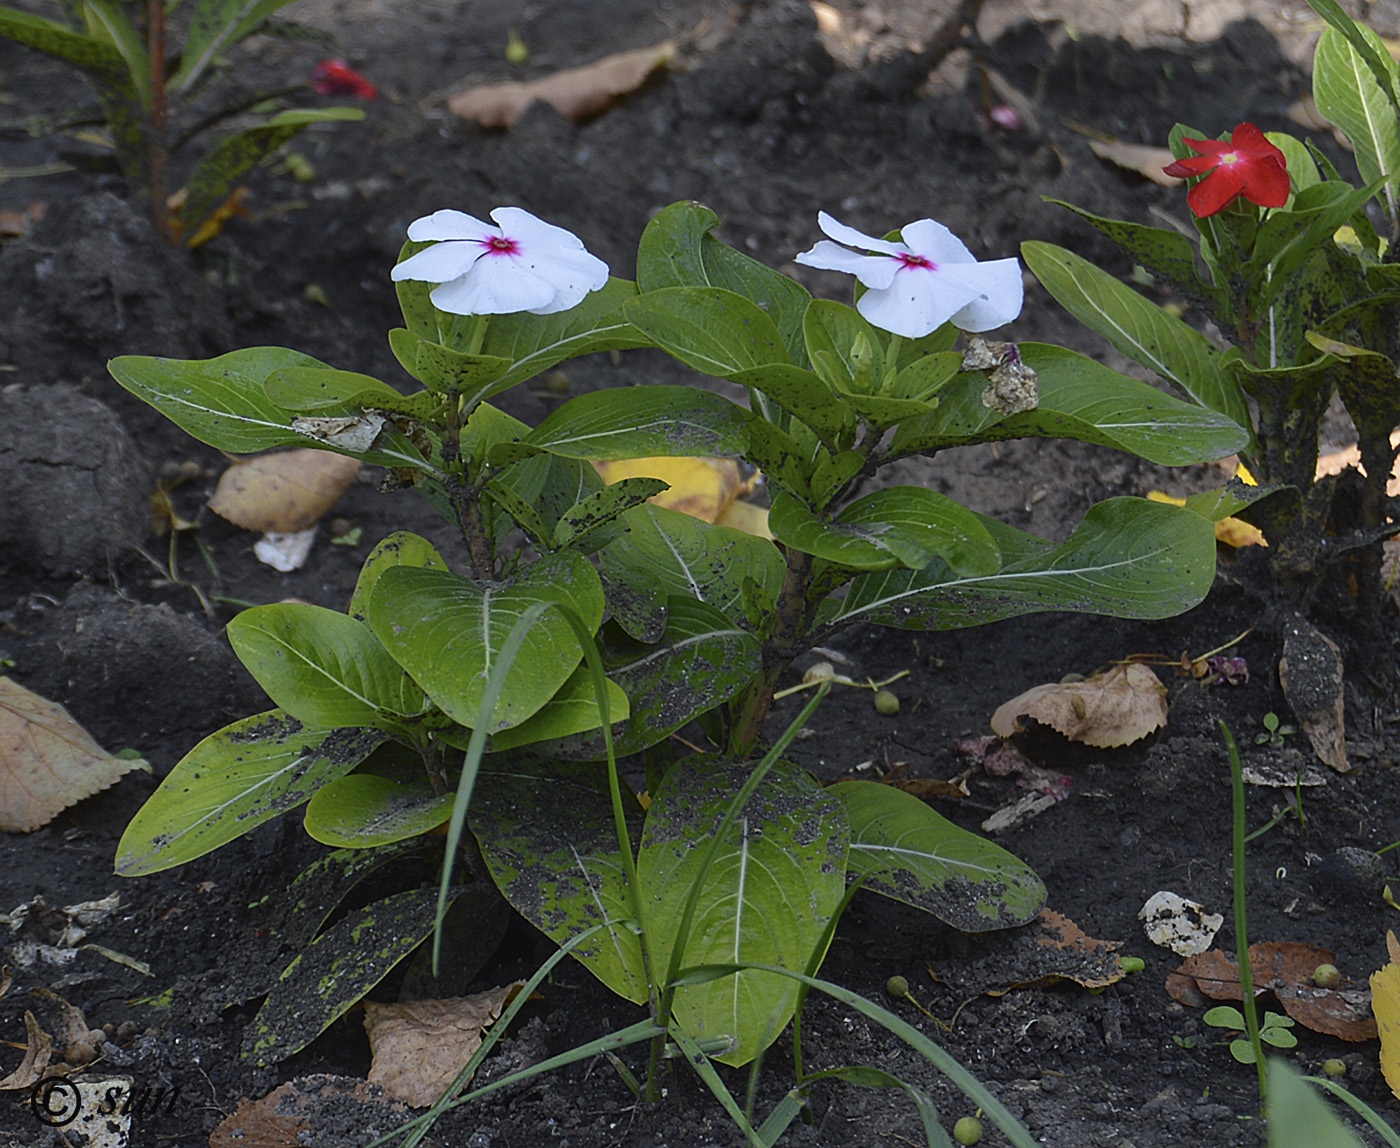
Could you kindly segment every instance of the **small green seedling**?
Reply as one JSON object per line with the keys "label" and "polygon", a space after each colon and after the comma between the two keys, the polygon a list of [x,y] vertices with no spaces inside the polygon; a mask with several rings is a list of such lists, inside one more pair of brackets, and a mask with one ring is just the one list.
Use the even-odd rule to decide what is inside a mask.
{"label": "small green seedling", "polygon": [[1178,1048],[1185,1050],[1193,1050],[1196,1046],[1196,1042],[1195,1038],[1190,1036],[1174,1035],[1173,1039]]}
{"label": "small green seedling", "polygon": [[[1291,1017],[1269,1011],[1265,1013],[1260,1028],[1259,1036],[1262,1041],[1277,1048],[1291,1048],[1297,1046],[1297,1037],[1289,1030],[1296,1024]],[[1204,1022],[1211,1027],[1240,1032],[1245,1031],[1246,1023],[1242,1013],[1232,1006],[1217,1006],[1206,1013],[1203,1018]],[[1249,1041],[1241,1037],[1231,1041],[1229,1046],[1232,1056],[1241,1064],[1254,1064],[1256,1060],[1254,1050]]]}
{"label": "small green seedling", "polygon": [[1286,743],[1284,739],[1298,732],[1293,724],[1281,724],[1281,720],[1275,712],[1269,711],[1262,716],[1261,723],[1264,728],[1263,732],[1256,734],[1255,742],[1258,746],[1267,744],[1282,749]]}

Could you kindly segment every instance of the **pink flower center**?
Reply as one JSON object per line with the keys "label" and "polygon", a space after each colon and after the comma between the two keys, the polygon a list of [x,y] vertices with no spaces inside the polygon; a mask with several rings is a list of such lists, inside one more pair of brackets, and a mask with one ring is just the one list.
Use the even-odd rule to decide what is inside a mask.
{"label": "pink flower center", "polygon": [[520,247],[518,241],[503,236],[489,238],[483,242],[484,254],[490,256],[495,255],[514,256],[520,254]]}
{"label": "pink flower center", "polygon": [[896,257],[902,265],[902,269],[920,269],[932,271],[938,271],[938,266],[926,257],[910,253],[900,253]]}

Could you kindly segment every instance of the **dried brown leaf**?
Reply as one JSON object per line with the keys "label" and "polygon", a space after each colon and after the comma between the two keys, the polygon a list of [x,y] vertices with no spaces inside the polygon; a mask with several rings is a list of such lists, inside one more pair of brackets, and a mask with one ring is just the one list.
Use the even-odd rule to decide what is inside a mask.
{"label": "dried brown leaf", "polygon": [[324,1074],[315,1074],[288,1081],[257,1101],[241,1098],[234,1112],[216,1127],[209,1139],[209,1148],[301,1148],[308,1143],[326,1143],[325,1136],[343,1129],[353,1112],[371,1137],[399,1125],[408,1110],[385,1094],[384,1090],[365,1081]]}
{"label": "dried brown leaf", "polygon": [[1000,706],[993,715],[990,725],[999,736],[1008,737],[1021,730],[1020,717],[1030,717],[1053,728],[1071,740],[1101,749],[1128,745],[1164,726],[1167,718],[1166,689],[1151,669],[1140,662],[1116,665],[1104,674],[1076,682],[1048,684],[1032,688]]}
{"label": "dried brown leaf", "polygon": [[674,41],[668,40],[652,46],[607,56],[591,64],[562,71],[528,82],[512,81],[476,86],[448,98],[448,108],[459,117],[477,122],[483,127],[502,129],[512,127],[529,106],[537,100],[547,103],[576,124],[600,114],[640,87],[653,72],[669,63],[677,51]]}
{"label": "dried brown leaf", "polygon": [[0,1082],[0,1091],[7,1091],[29,1089],[42,1078],[51,1058],[52,1050],[52,1040],[43,1030],[31,1012],[26,1010],[24,1015],[27,1037],[26,1053],[20,1065]]}
{"label": "dried brown leaf", "polygon": [[309,529],[329,510],[354,480],[360,468],[359,460],[308,447],[267,454],[234,464],[222,476],[208,507],[237,526],[252,531],[291,534]]}
{"label": "dried brown leaf", "polygon": [[1097,156],[1121,167],[1138,173],[1161,186],[1174,187],[1182,183],[1181,179],[1166,175],[1163,169],[1173,163],[1175,158],[1172,152],[1167,148],[1129,143],[1117,140],[1089,139],[1089,146]]}
{"label": "dried brown leaf", "polygon": [[1043,909],[1036,919],[1021,929],[987,936],[984,952],[969,959],[963,957],[945,972],[934,972],[934,978],[963,992],[976,992],[999,996],[1012,989],[1069,980],[1086,987],[1095,988],[1114,983],[1125,975],[1116,952],[1122,943],[1090,938],[1075,922],[1053,910]]}
{"label": "dried brown leaf", "polygon": [[480,1046],[484,1034],[519,987],[518,983],[465,997],[383,1004],[365,1001],[365,1022],[372,1053],[372,1064],[367,1079],[414,1108],[433,1104]]}
{"label": "dried brown leaf", "polygon": [[[1335,988],[1323,989],[1311,983],[1312,974],[1320,964],[1334,964],[1334,954],[1322,948],[1298,942],[1262,942],[1249,946],[1249,957],[1256,992],[1271,991],[1286,1013],[1304,1027],[1354,1043],[1377,1038],[1376,1020],[1371,1016],[1371,992],[1344,978]],[[1168,993],[1182,1003],[1191,1003],[1191,986],[1210,999],[1240,1001],[1243,997],[1236,961],[1222,951],[1214,950],[1188,958],[1167,980]]]}
{"label": "dried brown leaf", "polygon": [[1337,772],[1349,772],[1344,731],[1343,663],[1338,645],[1301,616],[1295,616],[1285,636],[1282,656],[1279,663],[1279,681],[1284,694],[1318,757]]}
{"label": "dried brown leaf", "polygon": [[149,768],[138,760],[119,759],[105,752],[71,717],[64,708],[29,691],[5,677],[0,677],[0,832],[28,832],[41,827],[67,807],[106,788],[134,768]]}

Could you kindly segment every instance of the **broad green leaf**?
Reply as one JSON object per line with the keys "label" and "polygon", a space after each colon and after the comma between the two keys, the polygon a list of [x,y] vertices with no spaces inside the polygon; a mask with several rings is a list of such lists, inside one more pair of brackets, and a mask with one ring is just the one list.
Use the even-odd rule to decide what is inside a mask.
{"label": "broad green leaf", "polygon": [[804,311],[811,300],[810,294],[793,280],[717,240],[710,232],[720,220],[713,211],[695,202],[681,202],[668,207],[656,215],[643,232],[638,251],[638,286],[645,292],[674,287],[705,286],[724,288],[746,297],[768,314],[780,333],[789,361],[800,366],[805,362],[802,328]]}
{"label": "broad green leaf", "polygon": [[[1269,1148],[1363,1148],[1362,1141],[1352,1134],[1330,1106],[1324,1102],[1312,1085],[1306,1082],[1295,1066],[1283,1058],[1273,1057],[1268,1060],[1268,1093],[1265,1103],[1269,1136]],[[1386,1139],[1388,1143],[1396,1143],[1393,1136]]]}
{"label": "broad green leaf", "polygon": [[651,386],[591,392],[570,400],[546,418],[524,440],[532,448],[571,458],[608,460],[659,456],[742,457],[748,442],[749,413],[726,398],[713,393],[683,386]]}
{"label": "broad green leaf", "polygon": [[[605,770],[595,765],[574,765],[521,757],[507,763],[493,761],[482,766],[475,786],[470,822],[492,878],[509,903],[551,939],[560,944],[596,925],[607,926],[574,950],[574,956],[609,988],[633,1003],[646,1003],[649,994],[641,941],[634,925]],[[641,835],[642,811],[624,790],[624,808],[633,842]]]}
{"label": "broad green leaf", "polygon": [[1073,204],[1046,196],[1046,201],[1068,209],[1078,215],[1123,249],[1139,264],[1156,278],[1164,280],[1189,296],[1211,294],[1214,290],[1202,280],[1197,270],[1197,249],[1187,237],[1178,232],[1095,215]]}
{"label": "broad green leaf", "polygon": [[479,403],[472,411],[460,437],[462,457],[467,462],[470,472],[474,473],[487,462],[491,449],[500,444],[522,438],[531,430],[525,423],[487,403]]}
{"label": "broad green leaf", "polygon": [[806,347],[814,369],[829,386],[847,394],[872,394],[884,379],[884,339],[868,321],[851,307],[829,300],[813,300],[806,310],[803,326]]}
{"label": "broad green leaf", "polygon": [[780,493],[774,497],[769,524],[777,542],[851,569],[880,570],[901,566],[920,570],[939,557],[961,574],[984,575],[995,572],[1001,564],[1001,555],[977,515],[946,496],[922,488],[896,487],[874,492],[843,509],[834,519],[820,519],[797,500]]}
{"label": "broad green leaf", "polygon": [[[1333,27],[1325,28],[1315,51],[1313,92],[1318,111],[1346,134],[1354,149],[1357,166],[1363,182],[1369,185],[1381,179],[1386,181],[1378,198],[1390,219],[1395,221],[1400,205],[1400,132],[1392,94],[1397,90],[1397,67],[1381,39],[1371,30],[1360,26],[1357,31],[1372,50],[1364,57],[1342,32]],[[1382,68],[1388,81],[1383,89],[1371,67]]]}
{"label": "broad green leaf", "polygon": [[192,236],[213,211],[222,205],[240,178],[310,124],[336,121],[343,122],[363,120],[364,112],[358,108],[331,107],[316,109],[295,109],[282,112],[264,123],[245,129],[223,139],[200,158],[187,182],[185,199],[180,209],[179,219],[183,235]]}
{"label": "broad green leaf", "polygon": [[[735,794],[747,780],[753,764],[732,762],[714,755],[699,755],[681,760],[666,773],[647,814],[637,861],[651,955],[657,969],[667,969],[678,940],[674,933],[694,880],[702,883],[691,932],[683,950],[681,967],[713,963],[759,963],[803,971],[820,953],[827,923],[842,898],[849,833],[842,805],[803,770],[779,761],[761,782],[718,849],[709,872],[701,871],[710,845]],[[745,1065],[776,1039],[794,1012],[797,984],[770,973],[749,971],[676,991],[674,1011],[683,1029],[697,1041],[727,1035],[734,1042],[731,1050],[714,1058],[731,1065]]]}
{"label": "broad green leaf", "polygon": [[899,371],[890,392],[890,398],[928,403],[936,398],[936,393],[959,373],[963,359],[961,354],[954,352],[940,352],[926,355],[916,359]]}
{"label": "broad green leaf", "polygon": [[[621,686],[629,698],[630,716],[625,728],[613,733],[616,754],[631,754],[658,743],[700,715],[731,699],[763,669],[759,639],[713,607],[693,598],[678,596],[668,599],[662,615],[665,628],[655,641],[643,642],[625,635],[620,626],[604,628],[604,661],[609,680]],[[569,759],[591,760],[604,757],[607,750],[599,733],[537,747],[538,751]]]}
{"label": "broad green leaf", "polygon": [[1236,515],[1241,511],[1276,492],[1278,487],[1249,486],[1236,478],[1224,487],[1215,490],[1199,492],[1186,498],[1185,507],[1205,517],[1214,523]]}
{"label": "broad green leaf", "polygon": [[278,709],[238,721],[199,742],[171,771],[125,829],[117,850],[114,868],[121,876],[141,876],[178,866],[214,850],[308,800],[320,786],[351,771],[389,737],[387,733],[372,729],[337,729],[310,727]]}
{"label": "broad green leaf", "polygon": [[278,603],[246,609],[228,623],[227,634],[236,654],[273,701],[286,712],[309,725],[328,727],[370,726],[390,730],[402,729],[400,718],[421,714],[425,707],[423,691],[388,654],[367,624],[346,614],[305,603]]}
{"label": "broad green leaf", "polygon": [[916,797],[878,782],[848,781],[831,786],[829,792],[843,801],[852,835],[847,872],[853,877],[865,877],[865,888],[931,913],[963,932],[981,932],[1024,924],[1038,913],[1047,899],[1044,884],[1029,866],[999,846],[950,822]]}
{"label": "broad green leaf", "polygon": [[[351,913],[318,937],[286,967],[245,1034],[241,1055],[260,1066],[276,1063],[301,1050],[359,1001],[432,932],[437,912],[437,888],[424,888],[398,893]],[[450,901],[460,895],[461,888],[449,892]]]}
{"label": "broad green leaf", "polygon": [[801,420],[825,441],[830,442],[843,433],[854,429],[854,419],[840,398],[813,372],[789,363],[774,363],[738,371],[731,376],[734,382],[761,392],[782,408]]}
{"label": "broad green leaf", "polygon": [[611,619],[630,637],[636,641],[649,644],[658,641],[665,629],[667,616],[667,594],[659,580],[646,571],[631,567],[618,566],[616,578],[605,565],[600,571],[604,587],[606,606]]}
{"label": "broad green leaf", "polygon": [[390,844],[429,832],[450,819],[455,795],[451,792],[437,795],[427,784],[409,785],[393,779],[372,774],[353,773],[329,782],[313,796],[304,814],[304,828],[314,840],[331,847],[370,848]]}
{"label": "broad green leaf", "polygon": [[372,549],[363,564],[355,586],[347,612],[348,616],[360,622],[365,621],[374,587],[384,571],[392,567],[406,566],[447,571],[447,564],[435,547],[427,539],[407,531],[398,531],[387,536]]}
{"label": "broad green leaf", "polygon": [[[823,629],[858,622],[890,625],[910,629],[953,629],[1044,610],[1063,610],[1147,619],[1170,617],[1197,605],[1208,592],[1214,577],[1215,541],[1212,522],[1193,511],[1144,499],[1115,497],[1095,505],[1065,543],[1040,549],[1028,535],[1024,555],[986,577],[960,577],[938,562],[923,571],[898,570],[860,575],[852,582],[844,601],[827,603],[818,617]],[[1006,536],[1020,533],[998,523],[992,533],[1007,558]]]}
{"label": "broad green leaf", "polygon": [[1285,165],[1291,181],[1293,195],[1322,181],[1323,177],[1307,145],[1287,133],[1279,132],[1265,132],[1266,138],[1283,152],[1285,157]]}
{"label": "broad green leaf", "polygon": [[[511,749],[600,729],[601,719],[591,676],[586,666],[580,666],[536,713],[519,724],[492,736],[489,748],[491,752]],[[606,683],[610,717],[613,723],[625,722],[629,715],[629,700],[623,688],[609,679]]]}
{"label": "broad green leaf", "polygon": [[1079,256],[1051,244],[1028,241],[1022,245],[1022,255],[1034,274],[1059,303],[1084,324],[1107,338],[1119,351],[1162,376],[1203,407],[1222,413],[1244,428],[1250,425],[1247,405],[1238,390],[1230,386],[1219,370],[1219,354],[1201,334]]}
{"label": "broad green leaf", "polygon": [[633,477],[620,480],[583,499],[560,517],[553,531],[553,546],[558,547],[571,546],[585,553],[593,552],[610,542],[622,528],[617,520],[625,511],[641,504],[669,487],[661,478]]}
{"label": "broad green leaf", "polygon": [[[938,407],[922,417],[899,425],[891,442],[892,457],[974,443],[1029,437],[1066,437],[1119,449],[1162,465],[1175,466],[1222,458],[1246,447],[1250,433],[1228,416],[1177,399],[1153,387],[1064,348],[1034,343],[1019,344],[1022,358],[1039,376],[1039,407],[1007,417],[982,403],[985,376],[980,372],[966,372],[940,390]],[[1239,386],[1231,379],[1225,379],[1219,390]]]}
{"label": "broad green leaf", "polygon": [[610,578],[626,581],[628,570],[644,570],[661,583],[669,595],[700,599],[730,617],[742,617],[742,583],[745,576],[752,577],[776,600],[786,571],[782,557],[772,542],[725,527],[712,526],[680,512],[648,504],[631,509],[624,514],[625,533],[602,552],[603,569]]}
{"label": "broad green leaf", "polygon": [[194,88],[220,54],[255,31],[274,13],[293,0],[199,0],[193,6],[194,10],[179,66],[168,82],[169,90],[183,92]]}
{"label": "broad green leaf", "polygon": [[[536,602],[550,602],[573,610],[591,630],[602,621],[603,597],[598,575],[586,558],[567,550],[538,560],[511,582],[482,584],[439,570],[396,566],[383,570],[370,597],[368,622],[387,650],[445,713],[464,726],[473,727],[492,670],[509,632],[524,611]],[[504,689],[492,720],[491,733],[517,724],[539,710],[569,677],[584,657],[568,621],[555,609],[539,618],[506,676]]]}
{"label": "broad green leaf", "polygon": [[827,457],[818,465],[813,475],[811,485],[811,502],[819,508],[824,508],[845,486],[850,480],[860,473],[866,462],[865,457],[854,451],[845,451]]}
{"label": "broad green leaf", "polygon": [[661,349],[692,368],[709,375],[727,377],[754,367],[789,361],[777,327],[759,306],[731,290],[701,287],[677,287],[648,292],[629,302],[623,310],[628,320],[648,336]]}
{"label": "broad green leaf", "polygon": [[422,391],[407,397],[375,377],[353,372],[319,368],[291,367],[274,371],[263,385],[270,402],[289,411],[333,414],[365,409],[382,410],[425,415],[431,404],[441,403],[436,396]]}
{"label": "broad green leaf", "polygon": [[112,0],[83,0],[81,12],[90,35],[107,41],[120,53],[125,63],[129,81],[141,108],[148,109],[150,105],[150,73],[146,45],[133,26],[126,12]]}
{"label": "broad green leaf", "polygon": [[106,83],[114,91],[120,91],[135,105],[140,106],[140,98],[131,87],[129,73],[121,52],[108,40],[79,32],[63,24],[5,6],[0,6],[0,34],[16,42],[67,62]]}
{"label": "broad green leaf", "polygon": [[306,443],[304,437],[291,428],[291,415],[268,399],[263,385],[271,374],[286,367],[325,368],[325,364],[296,351],[273,347],[256,347],[236,351],[208,360],[182,360],[123,355],[109,361],[109,370],[117,382],[198,439],[214,448],[235,453],[252,453],[278,446]]}
{"label": "broad green leaf", "polygon": [[505,388],[499,386],[499,381],[509,368],[511,360],[497,356],[468,354],[429,340],[420,340],[417,345],[415,359],[411,373],[435,394],[446,395],[455,392],[460,398],[463,410],[473,412],[482,399]]}
{"label": "broad green leaf", "polygon": [[651,346],[650,340],[626,321],[622,306],[637,295],[636,285],[628,280],[611,278],[603,288],[586,296],[578,305],[567,311],[544,316],[527,313],[492,316],[487,326],[481,352],[510,360],[513,364],[488,393],[495,394],[535,376],[562,361],[590,353]]}
{"label": "broad green leaf", "polygon": [[1318,247],[1329,242],[1339,226],[1358,211],[1378,188],[1355,189],[1350,184],[1328,181],[1298,191],[1290,209],[1271,211],[1258,230],[1251,256],[1242,266],[1241,275],[1261,278],[1251,292],[1253,308],[1261,309],[1272,303],[1315,254]]}
{"label": "broad green leaf", "polygon": [[1396,111],[1400,114],[1400,86],[1397,86],[1396,66],[1384,43],[1378,45],[1369,33],[1371,29],[1357,24],[1341,7],[1336,0],[1308,0],[1310,6],[1348,41],[1351,46],[1362,58]]}

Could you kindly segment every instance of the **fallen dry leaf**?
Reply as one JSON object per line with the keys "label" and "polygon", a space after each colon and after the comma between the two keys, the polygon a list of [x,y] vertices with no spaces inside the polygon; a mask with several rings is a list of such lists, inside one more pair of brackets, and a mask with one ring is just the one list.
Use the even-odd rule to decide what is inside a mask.
{"label": "fallen dry leaf", "polygon": [[107,753],[71,718],[64,708],[29,691],[5,677],[0,677],[0,832],[29,832],[51,821],[61,810],[105,789],[134,768],[149,769],[140,759],[119,759]]}
{"label": "fallen dry leaf", "polygon": [[1372,1009],[1376,1019],[1380,1041],[1380,1064],[1385,1078],[1393,1093],[1400,1098],[1400,945],[1393,932],[1387,932],[1387,944],[1390,961],[1371,976]]}
{"label": "fallen dry leaf", "polygon": [[1345,743],[1343,677],[1343,661],[1337,644],[1298,614],[1287,627],[1279,667],[1279,680],[1283,693],[1318,757],[1337,772],[1350,772]]}
{"label": "fallen dry leaf", "polygon": [[0,1082],[0,1091],[8,1091],[29,1089],[43,1076],[52,1055],[52,1040],[43,1030],[31,1012],[26,1010],[24,1014],[27,1038],[26,1052],[21,1064]]}
{"label": "fallen dry leaf", "polygon": [[1138,914],[1149,940],[1160,947],[1167,948],[1182,956],[1190,957],[1206,952],[1224,921],[1223,915],[1206,913],[1204,906],[1170,891],[1158,891],[1150,897]]}
{"label": "fallen dry leaf", "polygon": [[655,71],[669,63],[677,51],[674,41],[668,40],[652,46],[607,56],[591,64],[562,71],[528,82],[509,81],[471,87],[454,95],[447,100],[448,108],[459,117],[474,121],[484,127],[501,129],[513,126],[529,106],[537,100],[548,103],[574,123],[583,122],[604,112],[641,86]]}
{"label": "fallen dry leaf", "polygon": [[1165,174],[1163,169],[1174,162],[1176,156],[1167,148],[1129,143],[1113,139],[1090,138],[1089,146],[1097,156],[1123,168],[1137,172],[1153,182],[1166,187],[1177,187],[1183,180]]}
{"label": "fallen dry leaf", "polygon": [[[1354,1043],[1376,1038],[1378,1025],[1371,1014],[1372,994],[1345,977],[1335,988],[1325,989],[1312,984],[1311,978],[1318,965],[1335,963],[1333,952],[1300,942],[1261,942],[1248,947],[1255,992],[1271,991],[1287,1015],[1306,1028]],[[1197,1007],[1200,995],[1215,1000],[1241,1001],[1243,997],[1235,958],[1215,949],[1189,958],[1167,978],[1166,989],[1176,1001]]]}
{"label": "fallen dry leaf", "polygon": [[309,1143],[324,1143],[355,1121],[364,1135],[364,1142],[390,1132],[402,1123],[408,1109],[385,1094],[384,1090],[365,1081],[324,1074],[316,1074],[288,1081],[257,1101],[242,1098],[233,1113],[217,1126],[209,1139],[209,1148],[300,1148]]}
{"label": "fallen dry leaf", "polygon": [[736,460],[720,458],[674,457],[649,457],[629,460],[595,461],[593,465],[605,482],[610,485],[628,478],[639,477],[655,478],[670,483],[669,487],[648,500],[653,504],[678,511],[713,524],[731,507],[739,496],[751,492],[760,480],[757,472],[744,477]]}
{"label": "fallen dry leaf", "polygon": [[519,987],[521,982],[465,997],[383,1004],[366,1001],[364,1022],[371,1046],[372,1064],[367,1079],[414,1108],[431,1105],[455,1079],[482,1042],[484,1034]]}
{"label": "fallen dry leaf", "polygon": [[1167,718],[1166,689],[1150,668],[1137,662],[1114,666],[1104,674],[1075,682],[1047,684],[1032,688],[1000,706],[993,715],[990,724],[999,737],[1008,737],[1022,729],[1019,719],[1026,716],[1054,728],[1068,739],[1101,749],[1128,745],[1163,727]]}
{"label": "fallen dry leaf", "polygon": [[929,969],[933,978],[962,992],[999,996],[1013,989],[1069,980],[1088,988],[1098,988],[1116,982],[1125,975],[1117,954],[1122,942],[1101,941],[1086,935],[1075,922],[1053,910],[1043,908],[1037,918],[1019,930],[989,935],[982,956],[962,957],[945,972]]}
{"label": "fallen dry leaf", "polygon": [[316,449],[302,448],[262,455],[236,463],[223,473],[208,507],[240,528],[259,532],[293,534],[308,530],[335,504],[357,475],[361,464],[355,459]]}

